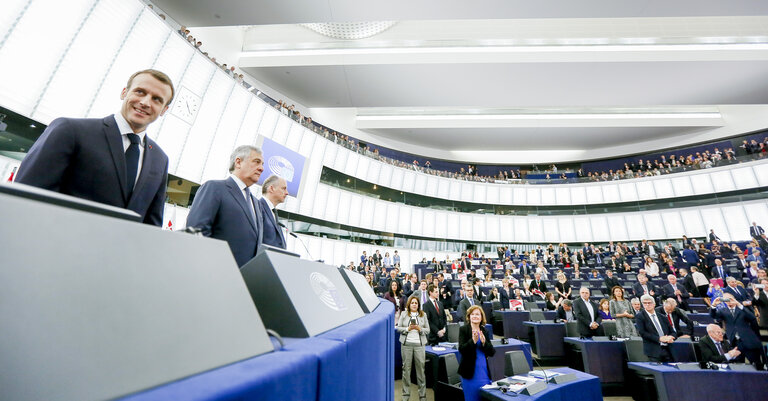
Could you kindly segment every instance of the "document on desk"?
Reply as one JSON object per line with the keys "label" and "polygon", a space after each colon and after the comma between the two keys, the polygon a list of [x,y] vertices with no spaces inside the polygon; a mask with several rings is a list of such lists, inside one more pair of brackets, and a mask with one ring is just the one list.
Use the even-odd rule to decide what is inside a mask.
{"label": "document on desk", "polygon": [[536,378],[544,380],[546,374],[546,379],[554,377],[561,375],[561,373],[555,371],[549,370],[533,370],[535,371],[531,371],[527,374]]}

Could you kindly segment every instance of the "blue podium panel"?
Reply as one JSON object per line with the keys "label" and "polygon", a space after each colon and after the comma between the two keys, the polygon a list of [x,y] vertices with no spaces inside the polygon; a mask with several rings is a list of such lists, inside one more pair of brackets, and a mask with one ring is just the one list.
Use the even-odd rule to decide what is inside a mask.
{"label": "blue podium panel", "polygon": [[654,376],[658,396],[660,401],[690,400],[703,401],[721,401],[725,399],[730,399],[742,401],[763,401],[767,399],[768,389],[768,372],[717,371],[709,370],[679,370],[673,366],[662,364],[629,362],[628,367],[643,374],[650,374]]}
{"label": "blue podium panel", "polygon": [[512,396],[502,393],[499,389],[481,390],[481,397],[486,400],[497,401],[564,401],[602,401],[603,399],[600,382],[597,377],[575,370],[568,368],[558,368],[550,370],[566,374],[574,374],[577,380],[561,384],[556,384],[548,383],[546,389],[532,396],[528,396],[520,394]]}
{"label": "blue podium panel", "polygon": [[375,399],[394,400],[394,304],[385,300],[381,300],[381,304],[372,312],[364,318],[359,319],[319,335],[318,338],[343,342],[346,346],[347,360],[354,362],[338,368],[336,374],[337,380],[344,379],[354,384],[349,388],[348,399],[353,400],[368,400]]}
{"label": "blue podium panel", "polygon": [[187,401],[240,400],[252,399],[257,400],[300,400],[313,401],[318,400],[318,358],[310,354],[284,351],[279,351],[257,357],[152,389],[123,398],[122,401],[152,401],[183,400]]}
{"label": "blue podium panel", "polygon": [[317,401],[329,401],[349,399],[350,387],[361,384],[346,380],[341,380],[338,375],[339,367],[348,366],[354,366],[358,363],[354,358],[350,359],[345,344],[338,341],[311,337],[306,339],[298,339],[286,338],[284,350],[292,352],[311,354],[317,357],[319,362],[318,372],[319,378],[318,396]]}

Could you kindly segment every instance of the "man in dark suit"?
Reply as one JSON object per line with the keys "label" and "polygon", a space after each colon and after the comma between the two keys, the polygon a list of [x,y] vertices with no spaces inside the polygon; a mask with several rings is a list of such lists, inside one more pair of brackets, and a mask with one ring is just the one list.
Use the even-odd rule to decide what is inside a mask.
{"label": "man in dark suit", "polygon": [[678,270],[680,277],[681,281],[682,279],[682,283],[687,292],[693,296],[698,296],[698,290],[691,274],[689,274],[687,270],[683,268]]}
{"label": "man in dark suit", "polygon": [[452,303],[452,299],[454,292],[452,285],[450,280],[446,280],[443,273],[438,273],[438,282],[440,295],[439,298],[445,308],[449,309],[453,307]]}
{"label": "man in dark suit", "polygon": [[648,281],[647,276],[641,274],[637,276],[638,282],[633,285],[633,292],[636,297],[647,294],[648,295],[655,297],[658,292],[658,289],[656,285]]}
{"label": "man in dark suit", "polygon": [[427,303],[422,307],[427,316],[427,318],[430,328],[428,335],[428,344],[433,345],[447,341],[446,332],[447,323],[446,318],[445,311],[442,304],[438,300],[440,289],[431,284],[426,288],[430,298]]}
{"label": "man in dark suit", "polygon": [[715,266],[711,268],[711,277],[714,278],[719,278],[724,280],[724,283],[729,274],[722,265],[722,261],[719,257],[714,260]]}
{"label": "man in dark suit", "polygon": [[263,157],[260,149],[249,145],[244,145],[236,148],[230,156],[230,177],[223,180],[210,180],[202,185],[195,196],[187,222],[187,226],[199,228],[203,235],[227,241],[238,265],[242,266],[255,256],[263,238],[262,216],[256,197],[252,195],[249,188],[257,182],[263,170]]}
{"label": "man in dark suit", "polygon": [[475,299],[473,285],[467,284],[464,288],[464,298],[461,299],[457,308],[457,321],[464,321],[465,319],[466,312],[471,306],[476,305],[481,305],[481,303]]}
{"label": "man in dark suit", "polygon": [[542,293],[546,293],[547,291],[546,283],[545,282],[541,280],[541,276],[539,273],[535,273],[534,276],[534,280],[532,280],[529,286],[529,291],[532,292],[535,290],[538,290],[542,292]]}
{"label": "man in dark suit", "polygon": [[672,330],[667,319],[662,318],[655,310],[655,301],[653,297],[649,295],[641,295],[641,302],[644,310],[636,313],[635,320],[637,329],[639,334],[643,340],[643,349],[646,356],[653,362],[669,362],[673,361],[672,355],[669,349],[669,344],[675,340]]}
{"label": "man in dark suit", "polygon": [[683,285],[677,282],[677,277],[671,273],[668,277],[668,283],[662,286],[661,291],[663,300],[670,298],[675,299],[682,309],[689,310],[688,301],[690,295],[686,289]]}
{"label": "man in dark suit", "polygon": [[603,279],[607,294],[611,294],[611,291],[613,287],[617,286],[621,286],[620,282],[618,278],[614,276],[613,272],[614,271],[610,269],[606,269],[606,277]]}
{"label": "man in dark suit", "polygon": [[686,263],[690,266],[697,266],[700,260],[699,256],[692,245],[685,248],[682,252],[682,257]]}
{"label": "man in dark suit", "polygon": [[759,284],[753,285],[754,296],[753,297],[754,301],[753,304],[755,308],[758,312],[760,316],[759,327],[763,329],[768,329],[768,295],[766,295],[766,288],[768,288],[768,279],[764,278],[759,280]]}
{"label": "man in dark suit", "polygon": [[752,305],[752,301],[750,296],[747,290],[737,284],[737,280],[731,276],[726,279],[726,285],[723,289],[723,294],[732,294],[736,301],[741,302],[744,306],[748,306],[751,310]]}
{"label": "man in dark suit", "polygon": [[573,301],[566,299],[562,303],[558,308],[556,312],[556,317],[554,321],[557,322],[570,322],[576,320],[575,315],[573,311]]}
{"label": "man in dark suit", "polygon": [[704,368],[707,362],[719,363],[727,363],[734,360],[740,356],[741,352],[736,348],[731,348],[730,342],[723,337],[724,334],[721,328],[715,324],[709,324],[706,329],[708,334],[701,338],[698,344],[701,352],[701,363]]}
{"label": "man in dark suit", "polygon": [[739,348],[746,358],[760,370],[764,369],[765,359],[765,354],[758,334],[759,330],[756,318],[749,308],[745,307],[735,299],[733,295],[729,293],[724,293],[723,297],[726,307],[717,307],[722,303],[721,298],[716,298],[710,310],[710,316],[725,323],[727,337],[732,344]]}
{"label": "man in dark suit", "polygon": [[602,319],[599,313],[598,305],[590,301],[590,290],[586,287],[581,287],[579,292],[580,296],[573,303],[573,307],[578,323],[578,327],[580,336],[590,338],[596,335],[602,335],[603,331],[600,325]]}
{"label": "man in dark suit", "polygon": [[711,229],[709,234],[708,237],[710,243],[714,242],[715,241],[720,241],[720,238],[715,234],[713,229]]}
{"label": "man in dark suit", "polygon": [[21,183],[133,211],[140,215],[143,223],[162,226],[168,167],[168,158],[159,146],[145,134],[147,127],[166,111],[174,95],[174,89],[170,78],[162,72],[154,70],[143,70],[131,75],[119,98],[123,101],[120,113],[99,119],[82,119],[60,118],[53,121],[31,148],[19,168],[14,182]]}
{"label": "man in dark suit", "polygon": [[750,228],[750,236],[753,238],[757,239],[761,237],[761,235],[765,233],[765,231],[762,227],[757,225],[756,222],[753,222],[751,227]]}
{"label": "man in dark suit", "polygon": [[[674,298],[667,298],[662,304],[661,306],[656,308],[656,312],[660,315],[662,319],[666,319],[669,323],[673,331],[672,335],[673,335],[677,338],[685,337],[690,338],[693,334],[694,322],[688,317],[686,313],[677,307],[677,303]],[[684,326],[681,325],[681,320],[686,325]]]}
{"label": "man in dark suit", "polygon": [[263,234],[262,243],[284,249],[286,248],[286,241],[282,230],[277,219],[277,210],[276,208],[279,204],[284,202],[288,194],[286,180],[276,175],[272,175],[265,180],[262,185],[262,197],[259,201],[259,206],[261,210],[263,229]]}

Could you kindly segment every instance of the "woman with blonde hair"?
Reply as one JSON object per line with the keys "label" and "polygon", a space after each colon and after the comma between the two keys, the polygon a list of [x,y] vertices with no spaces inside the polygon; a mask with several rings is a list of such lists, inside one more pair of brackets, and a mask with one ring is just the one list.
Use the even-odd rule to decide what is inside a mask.
{"label": "woman with blonde hair", "polygon": [[425,357],[425,346],[427,343],[427,335],[430,331],[428,321],[426,315],[421,308],[420,301],[417,296],[410,296],[406,303],[406,308],[400,315],[396,329],[400,333],[401,353],[403,363],[402,372],[402,400],[406,401],[410,398],[411,368],[413,364],[416,372],[419,395],[419,400],[426,400]]}

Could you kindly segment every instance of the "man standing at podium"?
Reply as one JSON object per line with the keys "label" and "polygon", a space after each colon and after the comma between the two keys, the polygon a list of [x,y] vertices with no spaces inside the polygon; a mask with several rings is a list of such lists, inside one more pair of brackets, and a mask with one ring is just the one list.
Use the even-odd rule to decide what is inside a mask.
{"label": "man standing at podium", "polygon": [[261,149],[248,145],[243,145],[236,148],[230,156],[230,176],[223,180],[211,180],[204,183],[196,193],[187,221],[187,226],[200,229],[203,235],[227,241],[237,263],[241,267],[254,257],[262,241],[263,229],[261,211],[257,204],[258,200],[251,194],[250,187],[257,182],[263,170],[263,158]]}
{"label": "man standing at podium", "polygon": [[276,175],[272,175],[265,180],[262,185],[262,197],[259,201],[263,222],[263,243],[269,245],[284,249],[286,248],[286,243],[284,235],[277,218],[277,206],[285,201],[288,193],[286,180]]}
{"label": "man standing at podium", "polygon": [[161,148],[145,134],[147,127],[166,111],[174,96],[174,88],[169,76],[159,71],[150,69],[133,73],[119,97],[123,102],[119,113],[98,119],[59,118],[53,121],[31,148],[20,166],[15,181],[21,183],[133,211],[140,215],[143,223],[161,226],[165,200],[168,165],[168,158]]}

